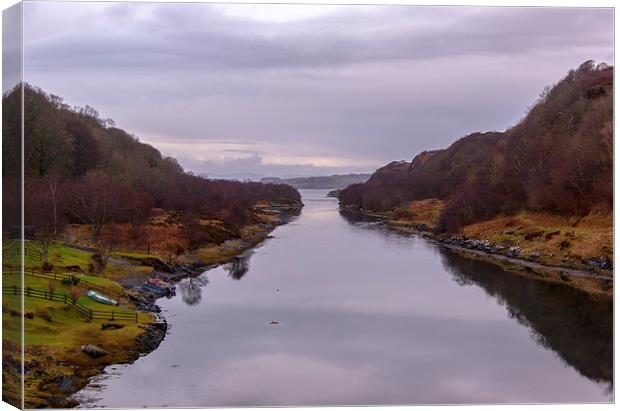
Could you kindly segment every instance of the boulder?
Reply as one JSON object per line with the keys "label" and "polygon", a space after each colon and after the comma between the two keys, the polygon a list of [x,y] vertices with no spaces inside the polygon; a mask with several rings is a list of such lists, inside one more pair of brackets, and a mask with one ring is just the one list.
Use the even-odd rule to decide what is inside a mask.
{"label": "boulder", "polygon": [[507,257],[514,258],[518,257],[521,253],[521,249],[518,247],[510,247],[510,248],[506,254]]}
{"label": "boulder", "polygon": [[81,351],[85,353],[87,355],[93,358],[96,358],[101,357],[107,355],[107,352],[101,348],[95,345],[92,345],[88,344],[90,345],[85,345],[81,346]]}
{"label": "boulder", "polygon": [[55,378],[54,382],[59,385],[58,386],[58,391],[61,393],[66,394],[71,393],[75,391],[74,382],[75,382],[73,377],[71,377],[63,375],[60,375]]}
{"label": "boulder", "polygon": [[538,260],[540,258],[541,254],[538,252],[533,252],[529,254],[528,257],[531,260]]}
{"label": "boulder", "polygon": [[103,323],[105,324],[101,324],[101,329],[102,331],[107,330],[114,330],[123,328],[124,326],[123,324],[113,323]]}

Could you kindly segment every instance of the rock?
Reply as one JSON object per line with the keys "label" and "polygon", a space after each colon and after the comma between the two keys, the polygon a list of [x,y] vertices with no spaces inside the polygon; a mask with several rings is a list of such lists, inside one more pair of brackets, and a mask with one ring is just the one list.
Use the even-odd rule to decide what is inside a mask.
{"label": "rock", "polygon": [[52,322],[52,318],[50,314],[44,309],[40,309],[42,308],[35,310],[35,316],[36,316],[48,322]]}
{"label": "rock", "polygon": [[190,266],[191,270],[195,272],[201,272],[205,270],[206,269],[206,265],[202,262],[198,261],[194,261]]}
{"label": "rock", "polygon": [[136,337],[136,341],[141,344],[142,348],[141,352],[150,352],[156,349],[165,337],[167,329],[167,322],[159,322],[157,323],[149,324],[145,332],[140,335]]}
{"label": "rock", "polygon": [[607,256],[601,256],[603,257],[584,259],[581,261],[586,265],[591,268],[595,268],[609,270],[613,269],[613,262],[606,257]]}
{"label": "rock", "polygon": [[135,293],[129,294],[130,299],[138,309],[142,311],[155,312],[161,312],[160,307],[155,304],[156,297],[152,293],[148,292],[144,292],[140,291]]}
{"label": "rock", "polygon": [[540,258],[541,254],[538,252],[533,252],[529,254],[528,257],[531,260],[536,260]]}
{"label": "rock", "polygon": [[178,264],[174,264],[171,268],[173,273],[182,273],[191,274],[192,272],[191,268],[186,265],[187,264],[176,263]]}
{"label": "rock", "polygon": [[101,330],[114,330],[123,328],[124,326],[123,324],[113,323],[103,323],[105,324],[101,324]]}
{"label": "rock", "polygon": [[78,273],[83,273],[83,271],[81,267],[77,265],[70,265],[65,267],[66,270]]}
{"label": "rock", "polygon": [[518,257],[521,253],[521,249],[518,247],[510,247],[507,253],[506,254],[507,257],[514,258]]}
{"label": "rock", "polygon": [[71,393],[75,391],[74,383],[74,379],[75,378],[62,375],[58,375],[54,381],[58,386],[58,390],[59,392],[64,394]]}
{"label": "rock", "polygon": [[85,345],[81,346],[81,351],[83,352],[87,355],[93,358],[96,358],[101,357],[107,355],[107,352],[101,348],[97,346],[88,344],[90,345]]}
{"label": "rock", "polygon": [[427,225],[423,223],[417,223],[413,225],[413,228],[418,231],[428,232],[432,231],[430,227]]}
{"label": "rock", "polygon": [[50,396],[43,399],[47,403],[47,407],[52,408],[62,408],[66,409],[71,408],[75,408],[78,404],[77,400],[70,397],[68,398],[60,396]]}

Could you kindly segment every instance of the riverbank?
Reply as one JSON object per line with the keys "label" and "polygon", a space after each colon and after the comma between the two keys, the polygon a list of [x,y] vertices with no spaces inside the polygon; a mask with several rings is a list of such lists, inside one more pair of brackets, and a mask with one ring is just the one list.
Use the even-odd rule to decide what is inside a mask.
{"label": "riverbank", "polygon": [[[140,322],[99,321],[85,319],[64,304],[46,300],[24,299],[25,355],[25,408],[55,407],[67,408],[79,405],[72,395],[87,385],[91,378],[103,372],[105,367],[116,364],[129,364],[155,350],[166,336],[168,326],[152,294],[142,291],[141,285],[145,279],[155,276],[174,282],[228,262],[264,241],[275,228],[290,221],[301,209],[302,205],[261,204],[254,209],[254,224],[242,227],[237,238],[225,240],[220,244],[207,245],[178,256],[172,261],[165,262],[160,256],[143,254],[130,250],[108,252],[104,264],[92,273],[94,263],[101,260],[100,250],[92,245],[74,244],[57,244],[48,249],[53,272],[73,271],[90,284],[97,282],[105,293],[117,299],[121,308],[140,312]],[[12,308],[22,306],[19,297],[5,297],[3,307],[4,332],[3,372],[5,400],[19,406],[20,365],[21,312]],[[46,279],[25,275],[26,286],[42,289],[54,288],[54,292],[69,294],[72,288]],[[82,346],[97,346],[106,355],[92,356],[83,351]],[[17,273],[14,277],[15,286],[21,281]],[[37,262],[26,259],[27,266],[33,265]],[[9,285],[5,275],[4,286]]]}
{"label": "riverbank", "polygon": [[[165,320],[155,314],[156,308],[153,303],[148,307],[138,307],[132,303],[135,294],[118,289],[115,295],[119,302],[119,306],[103,308],[94,303],[89,306],[102,312],[135,313],[135,320],[126,319],[106,320],[90,319],[71,305],[45,298],[23,297],[24,311],[20,312],[21,295],[3,295],[3,367],[4,400],[16,406],[20,405],[21,344],[22,318],[24,330],[24,407],[29,408],[52,407],[57,408],[69,408],[78,404],[69,397],[88,383],[89,378],[102,372],[105,366],[116,363],[131,363],[155,349],[165,337],[167,326]],[[30,290],[42,289],[46,280],[26,274],[24,281]],[[56,284],[53,293],[57,296],[68,295],[62,284]],[[4,282],[21,281],[19,274],[5,274]],[[103,288],[112,296],[112,283],[108,283]],[[84,306],[90,303],[83,296],[77,301]]]}
{"label": "riverbank", "polygon": [[595,216],[588,216],[577,222],[565,222],[562,218],[523,213],[515,216],[501,217],[494,220],[467,226],[457,233],[450,235],[438,232],[434,229],[442,206],[441,201],[432,199],[412,203],[408,209],[399,209],[389,212],[376,212],[354,208],[341,207],[341,213],[357,214],[362,218],[383,222],[391,229],[409,234],[419,235],[444,247],[471,258],[490,261],[520,275],[543,281],[563,284],[583,291],[593,296],[608,299],[613,298],[613,262],[610,257],[613,234],[611,228],[605,229],[607,224],[611,227],[611,215]]}

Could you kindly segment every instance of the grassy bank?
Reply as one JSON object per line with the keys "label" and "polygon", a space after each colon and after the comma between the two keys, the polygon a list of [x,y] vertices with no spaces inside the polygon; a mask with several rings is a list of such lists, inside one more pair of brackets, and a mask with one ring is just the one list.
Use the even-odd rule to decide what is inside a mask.
{"label": "grassy bank", "polygon": [[[138,323],[130,321],[114,321],[116,329],[101,327],[109,321],[91,320],[68,304],[43,298],[23,297],[23,312],[21,306],[21,295],[3,294],[3,362],[8,365],[3,371],[5,400],[19,406],[19,378],[20,366],[21,323],[23,314],[25,351],[24,366],[25,406],[29,408],[46,407],[66,407],[75,405],[66,398],[87,383],[88,378],[98,373],[106,364],[125,363],[136,359],[142,350],[138,339],[156,319],[151,313],[138,313]],[[49,247],[48,253],[51,270],[43,271],[41,259],[30,257],[25,258],[25,268],[33,273],[24,276],[24,289],[41,290],[59,296],[74,296],[77,303],[84,307],[102,311],[136,313],[136,308],[129,298],[129,294],[120,284],[109,278],[109,274],[115,270],[114,264],[109,264],[100,272],[88,274],[76,274],[81,270],[87,271],[94,253],[73,248],[57,243]],[[18,256],[8,255],[3,261],[3,287],[21,287],[22,278],[19,272],[10,269],[17,266]],[[83,292],[94,287],[100,292],[116,299],[120,304],[116,307],[105,306],[88,298]],[[81,345],[94,344],[108,353],[100,358],[93,358],[82,352]],[[76,285],[65,280],[67,273],[73,273],[81,281]],[[27,249],[41,250],[41,246],[34,241],[26,245]]]}

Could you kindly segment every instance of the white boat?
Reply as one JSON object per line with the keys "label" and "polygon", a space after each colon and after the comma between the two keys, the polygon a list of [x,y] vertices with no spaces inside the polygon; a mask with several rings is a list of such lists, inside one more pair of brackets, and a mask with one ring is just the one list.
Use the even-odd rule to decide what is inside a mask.
{"label": "white boat", "polygon": [[115,306],[119,303],[115,300],[92,290],[88,290],[86,293],[86,296],[97,302],[108,305],[112,305]]}

